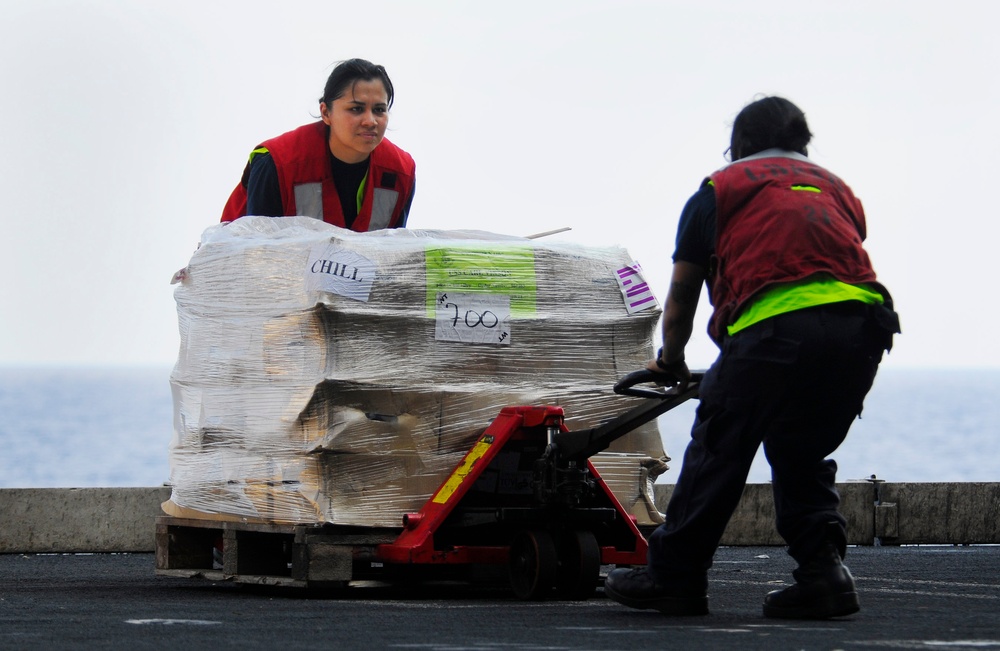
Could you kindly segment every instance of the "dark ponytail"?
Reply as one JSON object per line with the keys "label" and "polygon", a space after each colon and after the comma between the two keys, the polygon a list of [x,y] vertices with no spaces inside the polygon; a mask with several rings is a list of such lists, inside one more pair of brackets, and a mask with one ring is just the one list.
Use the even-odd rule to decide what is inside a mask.
{"label": "dark ponytail", "polygon": [[742,109],[734,121],[730,149],[732,160],[737,160],[771,148],[779,148],[807,155],[807,146],[812,136],[804,114],[795,104],[784,98],[773,96],[768,96],[753,102]]}
{"label": "dark ponytail", "polygon": [[367,81],[378,80],[382,82],[387,94],[387,107],[391,108],[394,98],[394,88],[384,67],[363,59],[354,58],[344,61],[338,64],[329,76],[324,88],[324,92],[319,101],[328,105],[332,105],[333,101],[343,96],[349,87],[359,80]]}

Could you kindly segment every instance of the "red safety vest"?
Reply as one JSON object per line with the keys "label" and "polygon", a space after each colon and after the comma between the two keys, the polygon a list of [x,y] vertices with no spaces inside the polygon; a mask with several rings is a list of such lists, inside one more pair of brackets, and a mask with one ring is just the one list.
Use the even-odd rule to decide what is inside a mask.
{"label": "red safety vest", "polygon": [[709,287],[714,311],[709,324],[709,334],[720,343],[727,327],[761,290],[776,284],[799,281],[818,274],[827,274],[848,284],[870,283],[881,291],[869,258],[862,246],[866,233],[865,215],[861,203],[843,181],[825,169],[802,158],[776,156],[738,161],[712,175],[717,207],[716,250],[709,273]]}
{"label": "red safety vest", "polygon": [[[257,148],[266,148],[274,161],[279,179],[282,204],[286,215],[303,215],[317,218],[340,227],[347,227],[331,172],[326,126],[321,120],[301,127],[264,142]],[[415,163],[410,155],[384,138],[371,154],[369,169],[361,208],[351,227],[353,231],[363,232],[399,226],[405,204],[414,187]],[[246,214],[247,196],[245,185],[241,182],[234,190],[225,206],[221,222],[232,221]],[[247,178],[249,167],[249,161],[243,177]]]}

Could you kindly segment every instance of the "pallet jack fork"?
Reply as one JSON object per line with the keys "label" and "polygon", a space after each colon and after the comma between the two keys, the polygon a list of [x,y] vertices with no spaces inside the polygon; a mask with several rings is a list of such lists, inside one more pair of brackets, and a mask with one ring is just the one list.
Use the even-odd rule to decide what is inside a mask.
{"label": "pallet jack fork", "polygon": [[565,598],[582,599],[591,595],[598,584],[602,565],[634,565],[646,563],[647,544],[633,517],[624,509],[588,458],[607,448],[613,441],[697,395],[701,375],[696,373],[688,387],[664,391],[640,388],[635,385],[656,381],[656,374],[643,370],[628,375],[615,386],[616,393],[651,399],[598,427],[575,432],[567,429],[561,406],[520,406],[503,408],[454,470],[418,512],[404,515],[402,532],[393,542],[377,545],[375,557],[387,565],[507,565],[510,584],[516,596],[523,599]]}

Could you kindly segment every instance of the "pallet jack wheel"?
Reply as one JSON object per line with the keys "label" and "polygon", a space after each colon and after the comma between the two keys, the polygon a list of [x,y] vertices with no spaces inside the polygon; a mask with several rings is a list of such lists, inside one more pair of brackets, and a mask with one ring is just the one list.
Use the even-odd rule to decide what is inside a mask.
{"label": "pallet jack wheel", "polygon": [[597,539],[592,532],[584,530],[566,531],[560,538],[558,550],[559,560],[556,582],[556,591],[561,598],[575,600],[585,600],[594,594],[600,576],[601,552]]}
{"label": "pallet jack wheel", "polygon": [[554,538],[549,532],[542,530],[525,530],[516,533],[509,548],[509,577],[511,586],[515,595],[522,600],[541,600],[548,596],[556,582],[558,558]]}

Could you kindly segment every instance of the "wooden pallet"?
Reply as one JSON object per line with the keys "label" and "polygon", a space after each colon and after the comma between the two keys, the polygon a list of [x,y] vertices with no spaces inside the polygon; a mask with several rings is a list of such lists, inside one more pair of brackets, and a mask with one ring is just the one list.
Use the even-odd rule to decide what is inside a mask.
{"label": "wooden pallet", "polygon": [[375,556],[376,545],[392,542],[400,534],[398,529],[351,527],[327,525],[262,524],[193,519],[162,516],[156,519],[155,551],[157,575],[263,585],[298,587],[331,587],[348,585],[351,581],[380,579],[385,569]]}

